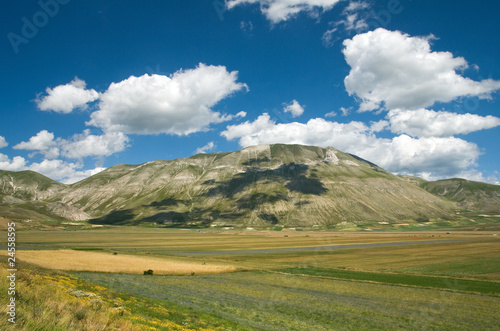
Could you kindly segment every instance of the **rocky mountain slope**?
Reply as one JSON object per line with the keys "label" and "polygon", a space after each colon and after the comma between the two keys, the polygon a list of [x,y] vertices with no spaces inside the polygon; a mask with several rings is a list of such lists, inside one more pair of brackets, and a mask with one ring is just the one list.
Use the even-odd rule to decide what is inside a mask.
{"label": "rocky mountain slope", "polygon": [[228,225],[241,224],[259,226],[274,224],[311,226],[316,225],[332,225],[344,222],[356,223],[381,221],[394,222],[407,219],[424,220],[435,217],[445,217],[452,213],[453,205],[407,182],[364,160],[331,148],[324,149],[319,147],[277,144],[256,146],[230,153],[201,154],[189,158],[170,161],[155,161],[136,166],[118,165],[73,185],[62,191],[55,199],[83,210],[104,223],[125,224],[149,221],[167,224],[211,224]]}
{"label": "rocky mountain slope", "polygon": [[154,222],[159,224],[204,226],[215,225],[267,226],[278,225],[297,226],[332,225],[347,224],[351,226],[380,222],[397,223],[403,221],[424,221],[434,218],[454,218],[456,205],[451,201],[431,193],[360,158],[334,149],[309,146],[276,144],[249,147],[239,151],[228,153],[201,154],[187,158],[168,161],[154,161],[139,165],[117,165],[73,185],[64,185],[34,173],[0,172],[0,216],[15,218],[17,209],[19,218],[29,212],[36,212],[41,217],[56,217],[74,220],[89,218],[95,223],[112,224],[136,224],[144,222]]}
{"label": "rocky mountain slope", "polygon": [[0,170],[0,216],[10,219],[39,220],[64,220],[79,221],[86,220],[90,218],[88,214],[79,209],[63,203],[54,201],[50,202],[50,198],[55,197],[58,193],[67,188],[67,186],[35,172],[31,171],[12,172]]}
{"label": "rocky mountain slope", "polygon": [[493,213],[500,214],[500,186],[462,179],[454,178],[430,182],[423,182],[420,186],[431,193],[451,200],[457,202],[458,207],[468,210],[479,211],[485,213]]}

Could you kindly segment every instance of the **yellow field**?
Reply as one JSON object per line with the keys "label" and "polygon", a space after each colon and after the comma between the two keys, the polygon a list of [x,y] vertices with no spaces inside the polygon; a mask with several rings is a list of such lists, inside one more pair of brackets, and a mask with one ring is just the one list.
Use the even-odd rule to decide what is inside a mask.
{"label": "yellow field", "polygon": [[[118,273],[141,274],[146,270],[151,269],[156,274],[215,274],[236,271],[235,267],[229,266],[209,264],[182,262],[162,258],[148,257],[144,257],[132,255],[114,255],[110,253],[82,251],[68,250],[20,250],[16,252],[16,258],[26,262],[35,264],[45,268],[60,270],[85,271]],[[5,251],[1,253],[5,256]]]}

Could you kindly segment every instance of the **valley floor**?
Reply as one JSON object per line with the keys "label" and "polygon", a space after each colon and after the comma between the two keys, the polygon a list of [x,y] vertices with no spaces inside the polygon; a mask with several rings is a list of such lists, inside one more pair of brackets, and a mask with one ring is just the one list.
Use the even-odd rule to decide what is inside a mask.
{"label": "valley floor", "polygon": [[[55,306],[43,302],[52,300],[69,301],[76,307],[74,313],[66,316],[67,325],[47,329],[56,330],[138,329],[161,330],[472,330],[500,329],[497,313],[500,309],[500,238],[490,231],[461,231],[349,233],[335,232],[211,231],[122,227],[112,227],[85,231],[18,231],[19,260],[34,264],[21,263],[20,304],[18,330],[32,330],[33,323],[43,325],[62,325]],[[99,315],[103,325],[90,327],[88,317]],[[76,268],[74,264],[80,258],[88,268]],[[42,298],[33,287],[35,283],[46,295]],[[222,267],[216,272],[203,272],[213,266]],[[9,327],[5,318],[0,323],[2,330]],[[6,291],[6,280],[2,274],[2,292]],[[174,272],[164,266],[182,266]],[[151,269],[154,275],[143,275],[145,269]],[[51,265],[44,265],[42,261],[52,261]]]}

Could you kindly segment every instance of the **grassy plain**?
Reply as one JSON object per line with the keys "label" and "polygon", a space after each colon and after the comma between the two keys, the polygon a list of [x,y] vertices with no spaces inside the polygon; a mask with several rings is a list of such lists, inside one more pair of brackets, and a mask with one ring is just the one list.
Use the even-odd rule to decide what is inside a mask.
{"label": "grassy plain", "polygon": [[[113,317],[144,329],[157,330],[179,330],[183,327],[194,330],[387,330],[500,329],[497,313],[500,309],[500,238],[490,231],[374,232],[274,231],[222,231],[111,227],[84,231],[18,231],[17,236],[18,258],[33,262],[44,260],[57,262],[45,267],[77,271],[57,275],[71,280],[78,288],[98,294],[103,298],[121,298],[126,314]],[[205,268],[219,266],[230,273],[207,274],[182,268],[194,266]],[[96,273],[92,266],[99,258],[104,259],[102,265],[110,264],[111,269]],[[182,276],[166,271],[181,265]],[[145,269],[154,269],[154,276],[141,275]],[[78,260],[84,261],[82,269],[70,265]],[[170,275],[156,275],[162,270]],[[80,330],[91,330],[82,326]]]}
{"label": "grassy plain", "polygon": [[100,273],[78,273],[79,278],[134,295],[161,301],[167,307],[171,304],[218,317],[227,323],[233,321],[235,330],[430,330],[444,329],[451,330],[479,330],[494,329],[500,327],[497,313],[500,308],[500,298],[466,293],[405,286],[392,286],[387,284],[336,280],[325,278],[280,274],[261,271],[251,271],[226,274],[201,276],[143,277],[132,275],[116,275]]}
{"label": "grassy plain", "polygon": [[17,257],[22,260],[48,269],[118,273],[141,274],[145,271],[151,269],[156,274],[212,274],[235,271],[236,269],[230,266],[217,265],[188,262],[180,262],[174,259],[156,258],[155,257],[131,255],[116,255],[103,252],[72,250],[54,250],[50,251],[32,250],[21,250],[17,252]]}

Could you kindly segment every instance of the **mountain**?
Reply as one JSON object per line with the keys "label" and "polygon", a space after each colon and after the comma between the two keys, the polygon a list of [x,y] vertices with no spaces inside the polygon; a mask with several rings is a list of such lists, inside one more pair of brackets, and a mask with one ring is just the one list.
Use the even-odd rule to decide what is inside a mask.
{"label": "mountain", "polygon": [[479,182],[471,181],[463,179],[454,178],[430,182],[423,181],[420,186],[432,194],[446,198],[457,203],[458,207],[469,210],[485,213],[496,214],[500,214],[500,186]]}
{"label": "mountain", "polygon": [[46,199],[52,196],[66,187],[66,186],[40,174],[32,171],[27,171],[13,172],[0,170],[0,195],[10,196],[29,201]]}
{"label": "mountain", "polygon": [[0,170],[0,216],[10,219],[45,220],[63,220],[82,221],[90,218],[90,216],[77,208],[55,201],[49,202],[50,198],[57,196],[58,193],[67,188],[67,186],[35,172],[31,171],[12,172]]}
{"label": "mountain", "polygon": [[137,165],[117,165],[75,184],[65,187],[47,201],[59,202],[81,209],[93,217],[93,222],[109,224],[137,224],[143,222],[178,225],[232,225],[265,226],[273,225],[304,226],[347,224],[352,227],[373,222],[384,222],[395,223],[404,220],[420,221],[453,215],[454,205],[358,157],[334,149],[309,146],[276,144],[255,146],[231,153],[200,154],[188,158],[169,161],[155,161]]}
{"label": "mountain", "polygon": [[500,186],[455,179],[431,182],[419,178],[395,176],[374,164],[355,156],[334,149],[310,146],[275,144],[255,146],[229,153],[200,154],[188,158],[166,161],[160,160],[137,165],[117,165],[72,185],[64,185],[32,171],[14,172],[0,171],[0,216],[9,219],[57,220],[74,221],[90,219],[93,224],[137,224],[149,222],[171,226],[305,226],[334,226],[345,229],[382,224],[416,223],[433,219],[455,219],[457,207],[489,213],[500,213]]}

